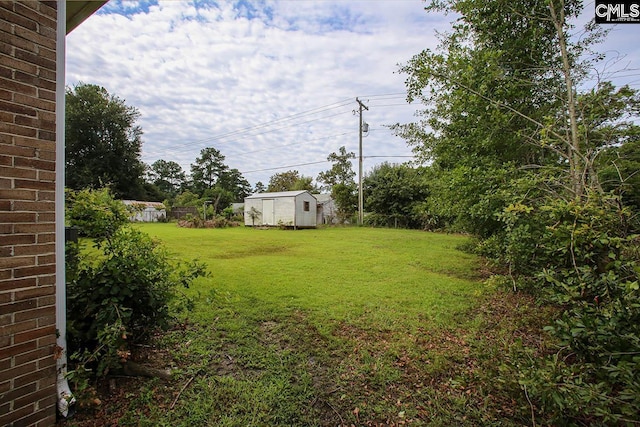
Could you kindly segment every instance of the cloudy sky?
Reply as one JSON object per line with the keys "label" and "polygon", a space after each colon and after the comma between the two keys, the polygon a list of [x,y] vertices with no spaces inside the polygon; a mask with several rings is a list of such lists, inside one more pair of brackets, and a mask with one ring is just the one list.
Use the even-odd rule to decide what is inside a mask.
{"label": "cloudy sky", "polygon": [[[392,135],[386,125],[412,121],[413,114],[421,105],[407,105],[405,98],[404,76],[397,73],[398,66],[422,50],[436,47],[435,31],[446,31],[454,17],[425,13],[422,0],[305,0],[129,1],[112,0],[67,37],[67,85],[73,86],[79,82],[99,84],[141,112],[139,123],[144,131],[142,160],[149,164],[159,159],[177,161],[187,172],[203,147],[216,147],[226,158],[226,164],[239,170],[253,186],[258,180],[266,184],[273,174],[293,169],[313,178],[330,166],[325,157],[344,146],[350,151],[358,153],[358,97],[370,109],[363,114],[370,130],[363,140],[365,173],[376,164],[386,161],[397,163],[411,160],[411,151],[403,140]],[[602,48],[612,58],[622,58],[622,62],[606,61],[598,72],[610,73],[625,68],[629,69],[616,75],[618,81],[640,89],[640,25],[617,25]],[[593,2],[586,2],[586,19],[592,17]]]}

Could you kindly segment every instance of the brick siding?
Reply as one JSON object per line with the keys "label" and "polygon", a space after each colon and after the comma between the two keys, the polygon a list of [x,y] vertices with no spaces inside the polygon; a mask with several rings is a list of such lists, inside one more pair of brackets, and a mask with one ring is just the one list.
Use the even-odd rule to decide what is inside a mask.
{"label": "brick siding", "polygon": [[56,34],[57,2],[16,1],[0,1],[0,426],[50,426],[55,424],[56,410],[56,363],[54,356],[56,341],[55,296],[55,159]]}

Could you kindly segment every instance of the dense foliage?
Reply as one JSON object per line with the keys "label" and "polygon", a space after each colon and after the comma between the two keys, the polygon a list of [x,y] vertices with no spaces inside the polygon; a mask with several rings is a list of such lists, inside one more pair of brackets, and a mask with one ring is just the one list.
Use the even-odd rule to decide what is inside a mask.
{"label": "dense foliage", "polygon": [[158,188],[166,198],[173,198],[185,187],[187,182],[186,175],[181,166],[174,161],[168,161],[160,159],[151,164],[147,172],[150,182]]}
{"label": "dense foliage", "polygon": [[322,172],[318,175],[317,181],[324,184],[324,188],[330,191],[331,197],[335,202],[337,209],[337,218],[339,222],[344,223],[352,220],[357,208],[358,187],[354,180],[355,174],[352,168],[351,159],[355,159],[355,154],[352,152],[347,152],[343,145],[337,153],[331,153],[326,159],[333,163],[330,170]]}
{"label": "dense foliage", "polygon": [[191,166],[191,189],[205,201],[211,202],[214,208],[214,213],[219,213],[233,202],[241,202],[251,191],[250,185],[237,169],[231,169],[224,163],[225,157],[220,151],[212,147],[209,147],[201,150],[200,155]]}
{"label": "dense foliage", "polygon": [[65,159],[66,187],[77,190],[88,188],[99,188],[109,185],[118,198],[146,200],[148,195],[143,182],[144,165],[141,161],[142,129],[135,124],[140,115],[136,108],[126,105],[124,101],[116,96],[109,94],[105,88],[95,85],[82,83],[66,90],[65,137]]}
{"label": "dense foliage", "polygon": [[365,210],[372,213],[365,217],[366,223],[371,225],[410,228],[426,227],[421,216],[421,206],[427,198],[427,188],[425,184],[423,174],[425,170],[413,168],[407,165],[392,165],[387,162],[375,167],[366,177],[363,183],[365,197]]}
{"label": "dense foliage", "polygon": [[315,191],[316,189],[312,182],[313,178],[302,175],[296,170],[290,170],[285,172],[275,174],[270,178],[268,186],[266,190],[268,192],[274,192],[291,191],[302,190]]}
{"label": "dense foliage", "polygon": [[481,250],[502,265],[508,265],[512,284],[530,291],[547,303],[554,304],[562,309],[560,317],[545,329],[556,339],[556,351],[544,359],[532,358],[527,350],[513,356],[515,361],[508,369],[533,403],[536,414],[546,423],[553,425],[580,423],[591,425],[610,425],[630,420],[638,421],[640,410],[640,247],[637,235],[633,235],[633,211],[621,205],[617,197],[592,195],[586,200],[547,199],[538,204],[526,205],[522,203],[510,205],[499,217],[506,227],[501,236],[496,235],[481,244]]}
{"label": "dense foliage", "polygon": [[[495,262],[513,289],[531,292],[544,303],[558,305],[561,315],[546,328],[557,343],[557,350],[542,359],[531,357],[526,348],[512,355],[503,381],[514,380],[522,391],[518,402],[531,412],[532,423],[555,425],[606,425],[640,421],[640,341],[638,289],[640,255],[637,176],[639,128],[636,124],[640,103],[638,91],[628,87],[616,88],[611,82],[599,81],[592,89],[580,93],[578,87],[594,63],[584,59],[594,43],[605,35],[601,28],[588,25],[579,39],[569,36],[575,30],[570,23],[581,13],[581,1],[528,1],[443,0],[430,2],[426,10],[455,13],[459,17],[450,32],[441,34],[439,49],[422,51],[400,68],[405,74],[409,100],[419,99],[425,107],[417,123],[395,126],[396,132],[406,138],[420,157],[431,162],[428,181],[417,187],[425,201],[416,205],[424,222],[477,235],[478,251]],[[403,178],[382,168],[372,176],[389,182],[379,186],[395,193],[393,198],[372,209],[392,215],[395,199],[406,217]],[[372,185],[371,202],[383,200]]]}
{"label": "dense foliage", "polygon": [[161,194],[160,198],[169,211],[174,207],[196,207],[201,219],[228,216],[225,210],[229,208],[232,203],[242,202],[244,198],[251,193],[251,186],[238,170],[230,167],[224,163],[225,157],[220,151],[213,147],[208,147],[201,150],[200,154],[190,166],[191,175],[187,176],[180,165],[173,161],[157,160],[148,168],[147,175],[150,184]]}
{"label": "dense foliage", "polygon": [[66,190],[66,218],[69,225],[77,228],[81,236],[102,240],[109,240],[115,233],[119,229],[129,222],[130,213],[122,202],[115,200],[111,191],[107,188],[94,190],[88,189],[78,191]]}
{"label": "dense foliage", "polygon": [[179,302],[179,288],[188,286],[193,279],[205,273],[203,265],[196,262],[175,262],[159,242],[122,222],[122,216],[126,211],[123,205],[112,198],[107,190],[90,191],[85,189],[74,197],[67,214],[70,223],[80,225],[85,234],[92,237],[91,241],[83,240],[79,248],[71,248],[67,264],[68,328],[67,335],[70,347],[82,363],[97,363],[97,374],[104,374],[128,358],[132,344],[142,342],[156,329],[167,327],[172,317],[171,307]]}

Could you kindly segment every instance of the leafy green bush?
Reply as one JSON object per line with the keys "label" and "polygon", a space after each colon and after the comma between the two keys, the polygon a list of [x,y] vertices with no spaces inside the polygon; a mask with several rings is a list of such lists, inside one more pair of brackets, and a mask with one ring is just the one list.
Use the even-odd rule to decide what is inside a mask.
{"label": "leafy green bush", "polygon": [[[83,211],[93,213],[86,216],[83,225],[95,238],[92,247],[75,248],[71,251],[75,255],[68,260],[67,294],[68,300],[68,336],[70,348],[75,351],[82,363],[97,362],[97,374],[104,374],[128,357],[130,345],[144,341],[155,330],[168,327],[171,318],[172,306],[179,303],[179,288],[188,286],[197,277],[205,274],[204,265],[197,262],[179,263],[172,260],[161,244],[140,231],[123,225],[116,203],[105,190],[93,191],[83,191],[82,203],[94,202],[94,206],[84,206]],[[97,222],[92,224],[91,217]]]}
{"label": "leafy green bush", "polygon": [[81,236],[99,239],[109,239],[116,231],[129,222],[129,212],[124,204],[118,200],[114,199],[112,194],[108,188],[96,190],[86,189],[78,191],[66,190],[66,197],[67,210],[66,214],[69,225],[77,227]]}
{"label": "leafy green bush", "polygon": [[506,225],[504,255],[516,273],[528,278],[534,287],[530,288],[547,301],[564,308],[562,316],[545,329],[557,339],[558,352],[542,360],[532,359],[523,353],[515,360],[524,367],[519,382],[547,424],[567,425],[577,422],[592,425],[609,425],[640,420],[640,266],[638,254],[638,238],[631,233],[633,214],[619,204],[617,198],[592,196],[585,201],[554,199],[539,207],[510,206],[500,218]]}
{"label": "leafy green bush", "polygon": [[235,220],[226,218],[226,217],[221,215],[217,215],[210,219],[206,220],[206,221],[198,217],[189,215],[183,220],[179,220],[177,224],[179,227],[188,228],[222,228],[239,226],[241,223]]}

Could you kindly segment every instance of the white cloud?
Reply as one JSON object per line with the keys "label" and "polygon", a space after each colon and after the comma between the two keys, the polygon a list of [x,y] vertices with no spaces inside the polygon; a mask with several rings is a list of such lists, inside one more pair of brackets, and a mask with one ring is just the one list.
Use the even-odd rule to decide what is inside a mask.
{"label": "white cloud", "polygon": [[[93,16],[67,37],[67,84],[80,82],[100,84],[141,111],[140,124],[144,132],[143,160],[148,163],[161,159],[178,161],[187,172],[202,148],[212,145],[224,154],[228,165],[243,172],[322,161],[341,146],[356,152],[358,147],[358,119],[351,112],[357,108],[355,97],[359,96],[371,107],[364,115],[372,130],[364,142],[364,156],[408,156],[411,151],[402,140],[391,135],[383,125],[411,121],[415,106],[395,105],[404,103],[404,76],[396,73],[398,66],[423,49],[436,47],[435,31],[447,29],[452,18],[426,13],[420,0],[343,1],[335,0],[281,1],[277,0],[197,3],[178,1],[144,2],[112,1],[101,12]],[[328,163],[291,167],[312,178],[329,167]],[[280,169],[244,174],[252,184],[259,180],[264,183]],[[365,170],[382,161],[403,162],[408,158],[366,158]],[[328,108],[261,127],[257,126],[324,106]],[[375,95],[397,94],[388,98]]]}

